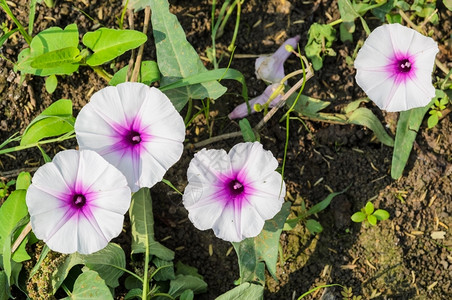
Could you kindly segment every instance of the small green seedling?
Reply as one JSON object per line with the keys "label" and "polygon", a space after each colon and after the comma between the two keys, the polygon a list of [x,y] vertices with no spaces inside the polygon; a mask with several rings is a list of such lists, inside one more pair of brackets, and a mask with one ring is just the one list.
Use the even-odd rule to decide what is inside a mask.
{"label": "small green seedling", "polygon": [[365,207],[361,209],[361,211],[355,213],[351,216],[351,220],[354,222],[360,223],[364,221],[369,223],[370,225],[374,226],[377,224],[377,220],[382,221],[388,219],[390,215],[387,211],[382,209],[374,210],[374,206],[371,202],[367,202],[366,206]]}
{"label": "small green seedling", "polygon": [[17,182],[14,180],[12,180],[6,183],[5,183],[2,181],[0,181],[0,199],[5,198],[9,193],[9,187],[15,184]]}
{"label": "small green seedling", "polygon": [[442,94],[438,95],[438,92],[435,100],[429,112],[430,116],[428,119],[428,128],[432,128],[437,125],[437,124],[439,120],[442,116],[442,112],[446,107],[449,102],[449,99],[445,93],[441,91],[438,91]]}

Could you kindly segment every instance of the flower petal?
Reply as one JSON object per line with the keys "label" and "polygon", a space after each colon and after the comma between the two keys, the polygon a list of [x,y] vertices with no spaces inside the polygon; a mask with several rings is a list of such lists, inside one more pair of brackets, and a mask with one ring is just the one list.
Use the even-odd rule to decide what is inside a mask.
{"label": "flower petal", "polygon": [[[140,83],[127,82],[97,92],[90,102],[81,111],[76,121],[75,128],[77,139],[81,149],[90,149],[98,152],[109,162],[118,168],[125,175],[133,193],[142,187],[151,187],[163,178],[164,173],[176,162],[180,159],[183,151],[183,143],[185,136],[185,125],[181,117],[167,97],[159,90]],[[131,137],[138,137],[139,141],[132,140]],[[107,97],[112,97],[112,101],[107,101]]]}
{"label": "flower petal", "polygon": [[259,142],[249,143],[241,143],[236,145],[230,150],[229,155],[231,162],[232,169],[235,171],[239,171],[239,174],[246,174],[247,181],[251,183],[266,177],[277,169],[278,163],[271,152],[272,151],[264,150],[262,145]]}

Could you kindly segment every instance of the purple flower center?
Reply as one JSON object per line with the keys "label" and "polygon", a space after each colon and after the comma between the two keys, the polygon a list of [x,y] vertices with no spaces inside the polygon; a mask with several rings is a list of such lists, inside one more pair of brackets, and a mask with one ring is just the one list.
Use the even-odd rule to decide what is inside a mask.
{"label": "purple flower center", "polygon": [[125,137],[126,142],[131,145],[135,145],[139,144],[142,140],[140,133],[136,131],[132,130],[130,131],[129,131]]}
{"label": "purple flower center", "polygon": [[234,197],[236,197],[243,193],[245,188],[243,184],[239,181],[236,179],[234,179],[230,181],[228,185],[230,195],[231,195]]}
{"label": "purple flower center", "polygon": [[74,194],[72,198],[72,202],[75,207],[80,209],[81,208],[86,204],[86,197],[82,194]]}
{"label": "purple flower center", "polygon": [[397,71],[400,73],[406,73],[410,71],[412,66],[411,62],[407,59],[402,59],[397,61]]}

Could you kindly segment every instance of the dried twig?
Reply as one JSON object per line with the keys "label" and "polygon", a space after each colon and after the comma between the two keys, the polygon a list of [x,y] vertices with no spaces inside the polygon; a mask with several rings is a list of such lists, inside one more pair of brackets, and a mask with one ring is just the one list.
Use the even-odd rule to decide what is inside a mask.
{"label": "dried twig", "polygon": [[[131,79],[132,82],[136,82],[138,79],[138,74],[140,70],[143,52],[144,50],[144,44],[142,44],[139,49],[137,57],[135,63]],[[146,6],[145,11],[145,17],[143,29],[143,32],[146,36],[147,34],[149,24],[150,16],[151,11],[149,6]]]}
{"label": "dried twig", "polygon": [[32,229],[31,222],[27,222],[29,223],[24,227],[22,231],[12,246],[11,251],[11,253],[14,253],[31,230]]}

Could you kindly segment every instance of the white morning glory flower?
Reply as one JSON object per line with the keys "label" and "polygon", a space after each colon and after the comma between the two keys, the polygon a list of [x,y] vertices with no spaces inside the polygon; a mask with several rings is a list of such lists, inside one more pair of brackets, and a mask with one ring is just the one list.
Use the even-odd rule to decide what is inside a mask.
{"label": "white morning glory flower", "polygon": [[[255,113],[254,104],[260,104],[262,105],[266,103],[272,94],[281,84],[278,83],[267,86],[264,93],[248,101],[251,109],[251,113]],[[231,119],[236,119],[246,117],[248,114],[248,109],[246,103],[242,103],[235,108],[228,116]],[[280,94],[270,102],[269,107],[273,107],[277,105],[281,99],[282,95]]]}
{"label": "white morning glory flower", "polygon": [[275,170],[279,164],[271,152],[264,150],[261,144],[257,142],[253,143],[248,142],[235,145],[228,154],[223,150],[208,150],[204,149],[198,152],[190,163],[187,173],[188,183],[183,196],[183,204],[189,213],[188,217],[197,229],[204,230],[212,228],[216,236],[227,241],[238,242],[246,238],[257,236],[262,230],[265,220],[271,219],[279,212],[284,201],[285,191],[285,184],[280,174]]}
{"label": "white morning glory flower", "polygon": [[95,93],[88,104],[83,107],[78,116],[75,123],[76,138],[81,149],[88,149],[96,151],[117,168],[125,175],[133,193],[143,187],[151,187],[162,179],[165,173],[172,165],[178,161],[183,151],[183,143],[185,136],[185,126],[181,116],[176,110],[166,95],[156,88],[134,82],[127,82],[115,86],[107,87]]}
{"label": "white morning glory flower", "polygon": [[269,83],[279,83],[285,76],[284,67],[284,63],[291,54],[291,52],[289,52],[285,49],[286,45],[290,45],[295,49],[300,39],[299,35],[294,37],[289,39],[282,44],[275,53],[270,56],[262,56],[256,59],[255,66],[256,77],[265,81]]}
{"label": "white morning glory flower", "polygon": [[391,112],[403,111],[418,107],[425,107],[435,95],[435,89],[432,84],[432,72],[436,55],[439,50],[436,41],[400,24],[386,24],[377,28],[371,33],[358,53],[354,65],[357,70],[356,79],[358,84],[376,104],[381,109]]}
{"label": "white morning glory flower", "polygon": [[94,151],[86,150],[79,151],[73,150],[67,150],[57,153],[52,161],[40,167],[33,176],[32,183],[27,190],[26,201],[29,211],[32,229],[37,238],[42,239],[52,250],[67,254],[77,252],[84,254],[89,254],[104,248],[110,240],[122,232],[124,216],[130,206],[131,192],[126,179],[123,174]]}

